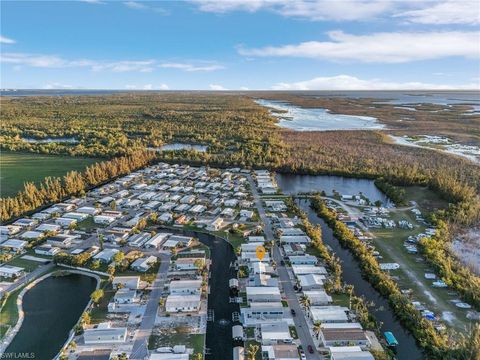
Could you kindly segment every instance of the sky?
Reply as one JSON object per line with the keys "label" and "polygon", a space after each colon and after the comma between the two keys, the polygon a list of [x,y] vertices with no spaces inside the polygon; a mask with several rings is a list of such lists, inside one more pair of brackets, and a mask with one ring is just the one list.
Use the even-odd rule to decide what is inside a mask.
{"label": "sky", "polygon": [[480,89],[480,0],[395,1],[391,0],[267,0],[113,1],[104,0],[38,1],[2,0],[0,34],[0,87],[24,89],[118,89],[141,90],[392,90],[415,89]]}

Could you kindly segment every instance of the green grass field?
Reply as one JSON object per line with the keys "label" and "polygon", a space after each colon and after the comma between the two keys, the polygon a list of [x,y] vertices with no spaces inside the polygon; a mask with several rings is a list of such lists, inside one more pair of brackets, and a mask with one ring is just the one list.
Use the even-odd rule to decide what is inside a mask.
{"label": "green grass field", "polygon": [[1,197],[5,197],[14,195],[23,188],[24,182],[31,181],[38,183],[47,176],[64,176],[68,171],[75,170],[82,170],[87,166],[98,161],[99,159],[74,157],[22,153],[0,152],[0,193]]}

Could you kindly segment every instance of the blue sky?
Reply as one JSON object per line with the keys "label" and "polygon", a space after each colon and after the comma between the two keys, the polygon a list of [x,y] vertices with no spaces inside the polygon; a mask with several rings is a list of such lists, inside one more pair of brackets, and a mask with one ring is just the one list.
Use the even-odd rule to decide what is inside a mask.
{"label": "blue sky", "polygon": [[305,90],[358,89],[438,89],[451,88],[480,89],[480,2],[471,0],[427,1],[301,0],[159,1],[128,1],[87,0],[83,1],[1,1],[1,88],[172,89],[253,89]]}

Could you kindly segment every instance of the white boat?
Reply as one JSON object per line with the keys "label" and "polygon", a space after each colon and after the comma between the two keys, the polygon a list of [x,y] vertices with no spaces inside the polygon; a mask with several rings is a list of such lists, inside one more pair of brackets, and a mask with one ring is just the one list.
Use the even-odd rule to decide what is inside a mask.
{"label": "white boat", "polygon": [[469,303],[460,302],[458,303],[456,303],[455,306],[462,309],[471,309],[471,305],[467,304]]}

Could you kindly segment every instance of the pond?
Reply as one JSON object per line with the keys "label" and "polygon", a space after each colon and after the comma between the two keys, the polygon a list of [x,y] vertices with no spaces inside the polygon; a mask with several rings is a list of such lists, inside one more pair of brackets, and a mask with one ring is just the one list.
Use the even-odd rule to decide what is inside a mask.
{"label": "pond", "polygon": [[206,152],[208,148],[208,146],[196,144],[178,143],[174,143],[170,144],[166,144],[160,147],[153,148],[149,148],[147,149],[158,151],[167,151],[186,150],[192,150],[202,152]]}
{"label": "pond", "polygon": [[25,318],[16,336],[6,350],[6,354],[31,353],[35,354],[35,359],[53,359],[63,346],[69,335],[70,330],[74,327],[84,310],[89,300],[90,294],[96,289],[96,280],[88,276],[77,274],[70,274],[65,276],[52,276],[41,281],[31,289],[26,292],[23,298],[23,309],[25,313]]}
{"label": "pond", "polygon": [[273,109],[272,114],[280,120],[278,126],[298,131],[318,131],[341,130],[357,130],[380,129],[384,128],[384,125],[378,122],[376,118],[367,116],[361,116],[337,114],[330,113],[328,109],[318,108],[302,108],[285,102],[260,99],[255,101],[258,104]]}
{"label": "pond", "polygon": [[50,143],[67,143],[74,144],[79,143],[78,139],[72,137],[66,138],[68,137],[63,137],[61,138],[45,138],[41,139],[31,138],[22,138],[23,141],[30,143],[37,143],[41,144]]}
{"label": "pond", "polygon": [[419,360],[424,358],[423,352],[417,345],[414,337],[402,326],[392,310],[387,300],[378,293],[369,282],[362,277],[360,265],[348,249],[342,247],[337,239],[333,237],[333,232],[323,220],[317,216],[310,206],[310,200],[298,200],[298,205],[307,213],[309,221],[313,224],[319,224],[322,229],[322,234],[323,242],[330,247],[335,254],[342,262],[342,277],[345,282],[354,286],[354,290],[357,295],[365,298],[369,302],[373,302],[375,305],[374,309],[370,308],[370,310],[378,321],[382,324],[381,329],[382,333],[386,331],[392,331],[399,344],[396,355],[398,360]]}
{"label": "pond", "polygon": [[333,195],[333,189],[343,195],[358,195],[360,192],[372,202],[379,201],[386,205],[390,205],[389,198],[376,187],[373,180],[326,175],[307,175],[285,174],[276,174],[276,180],[279,187],[285,194],[293,195],[300,193],[320,191],[324,190],[327,195]]}

